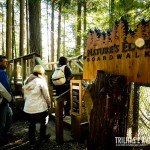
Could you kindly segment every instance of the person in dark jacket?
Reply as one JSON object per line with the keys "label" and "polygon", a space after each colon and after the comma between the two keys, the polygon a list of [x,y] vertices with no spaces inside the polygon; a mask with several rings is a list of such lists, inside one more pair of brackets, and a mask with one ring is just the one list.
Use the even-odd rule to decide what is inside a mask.
{"label": "person in dark jacket", "polygon": [[[59,59],[59,61],[57,67],[62,67],[60,66],[66,65],[64,69],[64,73],[65,75],[66,81],[63,85],[59,85],[57,86],[52,83],[52,76],[55,69],[53,70],[50,78],[50,83],[56,91],[56,96],[58,96],[63,93],[69,89],[70,89],[70,80],[72,76],[72,72],[69,66],[67,66],[67,58],[63,56],[62,55]],[[70,114],[70,94],[67,101],[67,103],[64,108],[65,116],[71,115]]]}
{"label": "person in dark jacket", "polygon": [[[13,113],[11,107],[9,106],[9,102],[3,97],[2,96],[2,100],[0,104],[0,145],[4,145],[7,141],[8,137],[9,139],[8,132],[9,130],[11,125]],[[0,80],[1,84],[5,87],[7,91],[11,94],[11,89],[9,84],[9,80],[5,70],[8,64],[7,58],[5,56],[1,55],[0,56]]]}

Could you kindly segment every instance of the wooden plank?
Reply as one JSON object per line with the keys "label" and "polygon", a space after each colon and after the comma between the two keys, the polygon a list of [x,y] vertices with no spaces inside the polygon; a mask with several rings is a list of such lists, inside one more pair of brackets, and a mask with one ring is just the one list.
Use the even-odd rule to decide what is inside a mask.
{"label": "wooden plank", "polygon": [[63,137],[63,112],[64,102],[62,98],[57,99],[59,100],[55,100],[55,121],[56,135],[56,142],[60,144],[62,144],[64,142]]}

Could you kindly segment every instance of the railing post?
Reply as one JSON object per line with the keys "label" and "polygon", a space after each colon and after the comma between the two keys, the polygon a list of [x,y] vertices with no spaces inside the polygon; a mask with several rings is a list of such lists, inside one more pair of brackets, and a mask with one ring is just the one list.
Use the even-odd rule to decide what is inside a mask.
{"label": "railing post", "polygon": [[14,83],[16,86],[17,80],[17,62],[16,61],[12,62],[14,63]]}
{"label": "railing post", "polygon": [[62,144],[64,142],[63,137],[63,112],[64,102],[63,98],[59,97],[61,98],[55,99],[55,120],[56,134],[56,142],[60,144]]}
{"label": "railing post", "polygon": [[22,71],[22,85],[26,77],[26,59],[25,61],[22,57],[21,59],[21,64],[22,68],[21,73]]}
{"label": "railing post", "polygon": [[55,104],[55,120],[56,136],[56,142],[60,144],[62,144],[64,142],[63,137],[63,112],[64,104],[64,100],[66,97],[68,92],[70,92],[70,89],[66,91],[58,96],[56,96],[54,100]]}

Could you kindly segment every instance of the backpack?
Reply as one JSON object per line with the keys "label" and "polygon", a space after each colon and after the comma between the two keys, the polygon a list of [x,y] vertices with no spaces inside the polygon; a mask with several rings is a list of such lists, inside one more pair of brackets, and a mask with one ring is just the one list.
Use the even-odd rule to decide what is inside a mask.
{"label": "backpack", "polygon": [[64,70],[66,65],[63,65],[63,66],[55,68],[55,70],[52,76],[52,83],[57,86],[57,85],[61,85],[65,83],[66,82],[65,73],[64,75]]}

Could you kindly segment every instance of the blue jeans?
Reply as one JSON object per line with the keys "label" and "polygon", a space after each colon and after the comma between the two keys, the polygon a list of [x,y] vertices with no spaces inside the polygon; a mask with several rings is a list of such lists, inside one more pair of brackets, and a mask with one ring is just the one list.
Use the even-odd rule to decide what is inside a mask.
{"label": "blue jeans", "polygon": [[8,131],[10,128],[12,120],[13,113],[11,108],[10,108],[8,103],[4,103],[6,104],[0,104],[0,139],[6,138],[4,137],[6,136]]}

